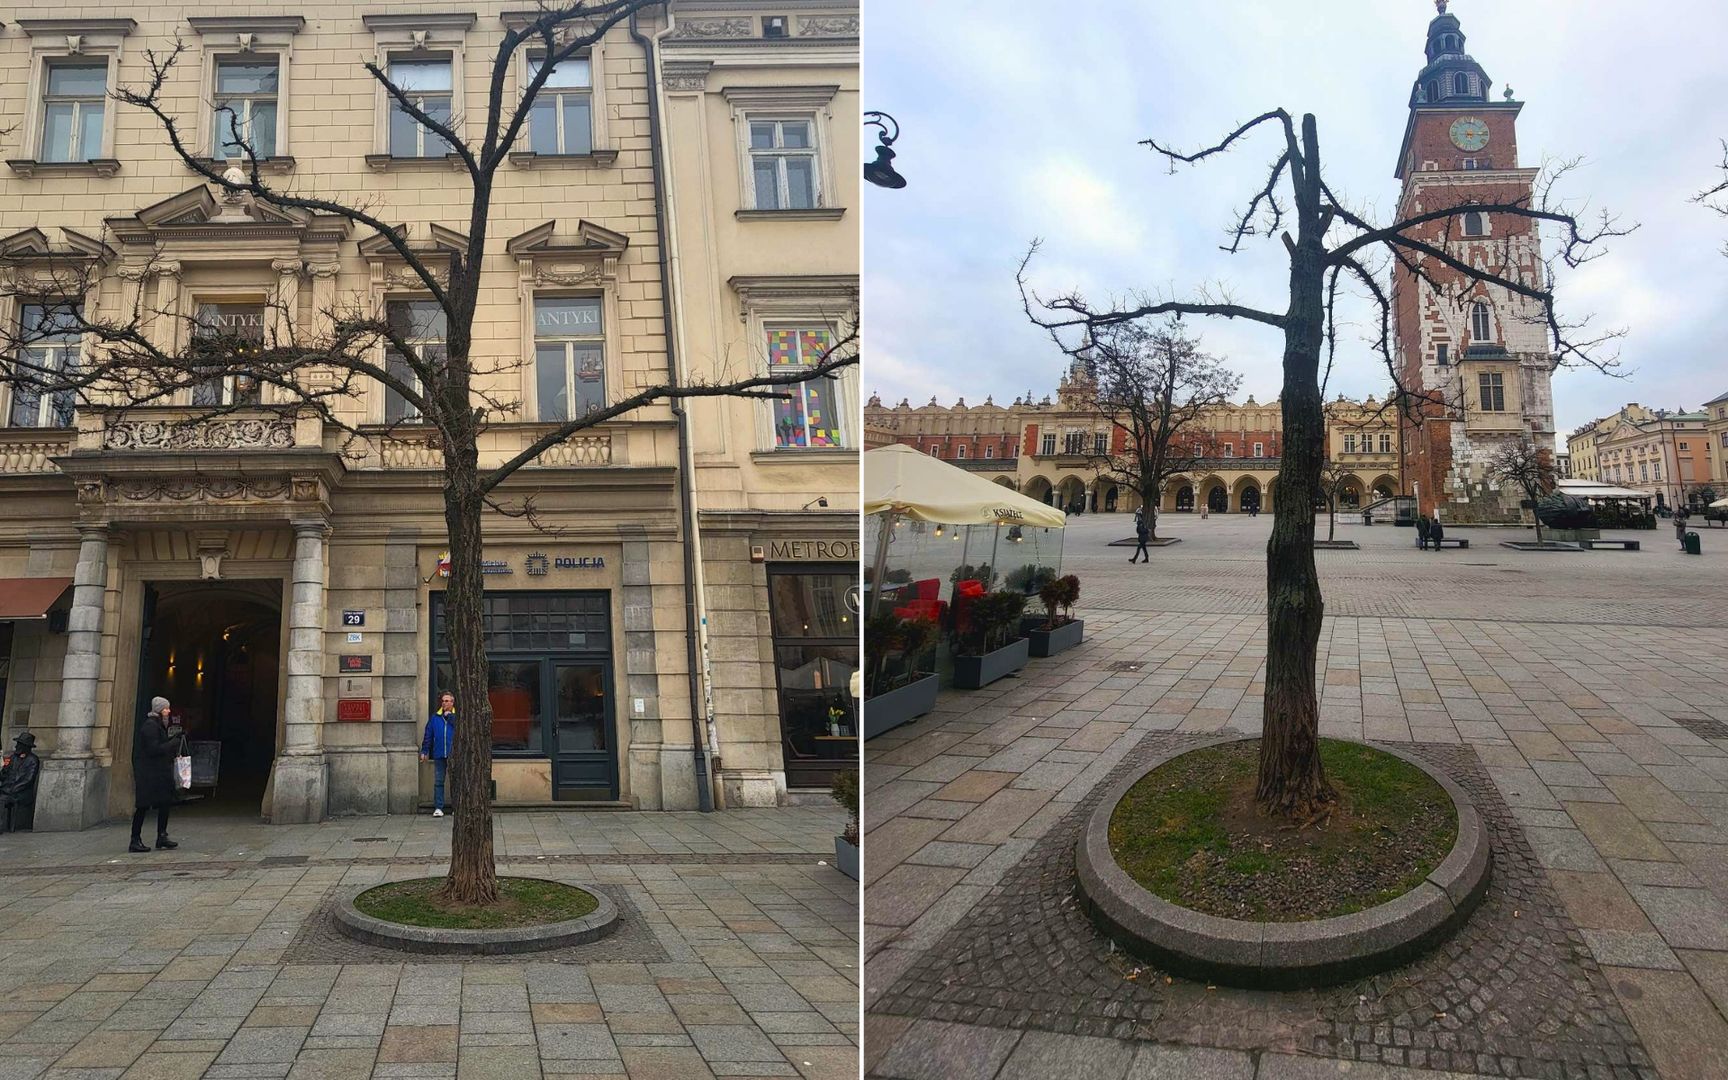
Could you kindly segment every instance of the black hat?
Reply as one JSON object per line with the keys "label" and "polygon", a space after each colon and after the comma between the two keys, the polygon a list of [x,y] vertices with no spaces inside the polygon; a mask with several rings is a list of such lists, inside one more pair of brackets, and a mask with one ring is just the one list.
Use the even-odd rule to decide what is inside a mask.
{"label": "black hat", "polygon": [[33,748],[36,743],[36,738],[30,731],[23,731],[16,738],[17,743],[27,749]]}

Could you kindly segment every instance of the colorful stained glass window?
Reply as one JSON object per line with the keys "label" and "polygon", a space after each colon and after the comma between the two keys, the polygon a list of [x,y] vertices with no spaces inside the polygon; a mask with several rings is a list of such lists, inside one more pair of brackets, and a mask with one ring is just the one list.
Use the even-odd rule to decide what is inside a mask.
{"label": "colorful stained glass window", "polygon": [[[843,445],[838,381],[828,377],[818,377],[781,388],[789,395],[773,401],[775,448],[835,448]],[[820,365],[833,345],[833,335],[826,329],[792,328],[771,328],[767,331],[770,372],[776,375],[790,374]]]}

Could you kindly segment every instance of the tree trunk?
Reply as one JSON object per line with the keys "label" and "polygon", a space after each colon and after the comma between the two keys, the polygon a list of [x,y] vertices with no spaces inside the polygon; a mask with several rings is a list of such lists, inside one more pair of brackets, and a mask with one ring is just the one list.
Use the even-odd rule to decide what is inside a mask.
{"label": "tree trunk", "polygon": [[1307,179],[1314,186],[1302,214],[1302,234],[1291,255],[1291,301],[1286,328],[1282,406],[1284,447],[1277,486],[1286,508],[1275,516],[1267,554],[1268,614],[1267,668],[1256,802],[1263,813],[1305,820],[1337,797],[1325,776],[1319,755],[1315,666],[1324,610],[1313,548],[1316,497],[1319,493],[1325,431],[1318,375],[1324,316],[1324,269],[1318,210],[1318,155],[1312,117],[1305,117],[1304,130],[1312,164]]}
{"label": "tree trunk", "polygon": [[493,839],[490,789],[492,712],[488,692],[489,677],[482,622],[482,498],[478,490],[477,450],[470,430],[465,447],[445,446],[445,511],[450,547],[450,575],[445,595],[445,623],[454,677],[458,719],[450,778],[454,813],[451,868],[439,896],[449,901],[475,905],[495,903],[499,897]]}
{"label": "tree trunk", "polygon": [[1159,507],[1156,493],[1149,494],[1144,492],[1141,494],[1143,507],[1143,517],[1148,530],[1148,540],[1157,540],[1156,526]]}
{"label": "tree trunk", "polygon": [[1335,498],[1328,498],[1329,520],[1328,543],[1333,542],[1335,534],[1336,510],[1336,502]]}

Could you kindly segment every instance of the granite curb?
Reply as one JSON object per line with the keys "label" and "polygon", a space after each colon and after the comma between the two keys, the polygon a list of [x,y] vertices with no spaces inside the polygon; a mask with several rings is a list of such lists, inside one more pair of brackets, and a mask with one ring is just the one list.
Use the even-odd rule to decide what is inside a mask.
{"label": "granite curb", "polygon": [[336,927],[345,935],[368,944],[421,954],[470,955],[492,955],[532,952],[590,943],[611,934],[618,926],[619,914],[616,906],[600,889],[578,882],[551,882],[583,889],[597,900],[596,910],[578,919],[532,926],[477,930],[410,926],[379,919],[360,912],[355,905],[357,896],[379,885],[375,882],[344,889],[334,909]]}
{"label": "granite curb", "polygon": [[1200,749],[1259,739],[1230,736],[1176,749],[1129,773],[1107,791],[1091,815],[1076,844],[1075,861],[1081,900],[1093,923],[1126,950],[1174,974],[1252,989],[1296,989],[1332,985],[1398,966],[1438,944],[1465,921],[1486,894],[1490,872],[1489,849],[1484,822],[1464,791],[1451,779],[1413,754],[1384,744],[1364,743],[1416,766],[1442,786],[1457,808],[1458,838],[1447,856],[1417,887],[1390,902],[1349,915],[1297,923],[1266,923],[1222,918],[1184,908],[1157,897],[1137,883],[1117,865],[1109,849],[1109,824],[1118,803],[1143,776],[1177,757]]}

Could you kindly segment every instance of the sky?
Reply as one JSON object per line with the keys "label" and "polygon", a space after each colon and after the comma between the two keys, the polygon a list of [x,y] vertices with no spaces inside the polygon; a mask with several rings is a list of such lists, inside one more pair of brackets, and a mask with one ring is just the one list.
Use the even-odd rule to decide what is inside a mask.
{"label": "sky", "polygon": [[[1030,276],[1041,292],[1078,290],[1095,302],[1136,293],[1184,296],[1209,285],[1248,305],[1284,309],[1288,262],[1278,242],[1253,241],[1234,257],[1218,249],[1232,216],[1263,184],[1280,142],[1268,129],[1225,157],[1174,172],[1138,142],[1152,136],[1186,151],[1210,144],[1245,120],[1275,107],[1316,114],[1327,182],[1352,206],[1390,214],[1399,192],[1393,172],[1433,7],[1431,0],[1328,0],[1300,5],[1259,0],[1082,0],[1064,5],[1010,0],[872,0],[866,5],[864,107],[892,113],[902,127],[896,166],[910,183],[899,191],[864,186],[864,303],[870,339],[863,381],[888,404],[996,400],[1053,393],[1065,359],[1020,308],[1014,269],[1035,237],[1044,243]],[[1560,314],[1621,331],[1619,377],[1564,367],[1553,378],[1560,436],[1633,400],[1652,408],[1692,408],[1728,390],[1728,222],[1690,199],[1718,179],[1728,127],[1728,77],[1718,43],[1728,39],[1728,7],[1717,0],[1453,0],[1471,54],[1489,73],[1496,102],[1509,83],[1525,106],[1517,124],[1521,167],[1582,157],[1558,191],[1573,210],[1609,210],[1637,231],[1609,243],[1605,257],[1558,277]],[[1207,348],[1244,376],[1241,393],[1267,402],[1279,394],[1282,335],[1274,328],[1238,321],[1191,321]],[[1329,395],[1383,396],[1390,382],[1367,340],[1371,309],[1360,298],[1349,303]]]}

